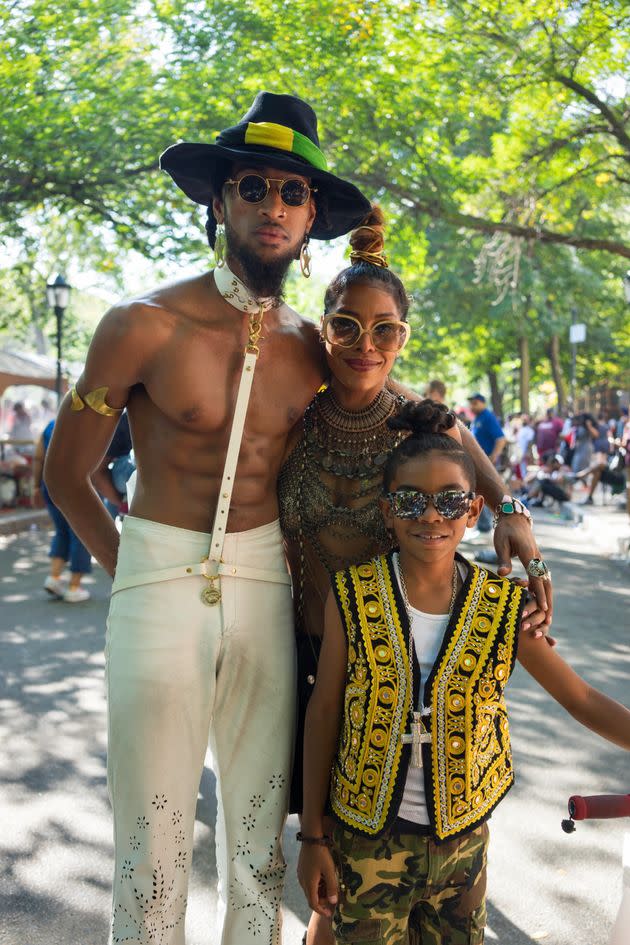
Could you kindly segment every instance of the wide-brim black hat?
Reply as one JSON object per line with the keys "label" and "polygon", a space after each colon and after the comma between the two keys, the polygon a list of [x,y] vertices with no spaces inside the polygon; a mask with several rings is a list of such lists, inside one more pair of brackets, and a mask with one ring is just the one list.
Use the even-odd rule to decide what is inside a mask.
{"label": "wide-brim black hat", "polygon": [[160,156],[160,167],[168,172],[180,189],[194,201],[210,207],[214,196],[220,195],[220,186],[229,174],[231,165],[236,162],[243,162],[250,166],[268,166],[307,177],[317,189],[315,196],[317,213],[309,235],[316,239],[332,239],[348,232],[360,223],[370,210],[370,202],[357,187],[329,172],[325,156],[320,149],[315,112],[305,101],[291,95],[259,92],[249,110],[238,124],[220,133],[214,144],[181,142],[170,147]]}

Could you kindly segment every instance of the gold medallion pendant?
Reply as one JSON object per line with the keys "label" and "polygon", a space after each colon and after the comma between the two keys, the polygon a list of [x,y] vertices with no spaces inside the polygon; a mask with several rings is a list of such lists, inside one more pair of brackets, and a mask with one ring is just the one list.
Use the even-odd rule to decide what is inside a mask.
{"label": "gold medallion pendant", "polygon": [[208,606],[213,606],[219,603],[221,599],[221,593],[219,588],[215,587],[213,581],[217,579],[215,578],[210,579],[208,585],[203,590],[201,594],[201,599],[204,604]]}

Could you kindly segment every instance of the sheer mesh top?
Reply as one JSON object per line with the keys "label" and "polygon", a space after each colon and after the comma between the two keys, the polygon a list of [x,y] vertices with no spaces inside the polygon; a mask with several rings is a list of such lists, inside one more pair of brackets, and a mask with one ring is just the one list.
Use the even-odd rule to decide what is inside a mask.
{"label": "sheer mesh top", "polygon": [[388,453],[406,436],[404,432],[390,430],[386,422],[406,400],[385,388],[367,408],[360,412],[346,411],[337,403],[331,390],[327,388],[316,396],[306,412],[301,436],[280,471],[278,488],[281,525],[293,579],[296,627],[296,632],[321,636],[323,632],[324,605],[330,588],[330,575],[336,571],[389,550],[392,542],[385,528],[378,502],[382,489],[382,472]]}

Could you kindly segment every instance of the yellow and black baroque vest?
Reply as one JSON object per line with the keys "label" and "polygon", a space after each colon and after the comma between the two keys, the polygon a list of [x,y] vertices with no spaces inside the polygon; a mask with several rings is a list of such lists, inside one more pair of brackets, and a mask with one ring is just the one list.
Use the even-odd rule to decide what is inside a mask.
{"label": "yellow and black baroque vest", "polygon": [[[430,708],[431,744],[422,745],[426,800],[435,839],[446,840],[472,829],[487,818],[513,783],[512,759],[503,690],[514,666],[520,616],[524,601],[523,589],[467,561],[468,575],[459,594],[434,667],[424,686],[423,704]],[[391,553],[334,574],[333,587],[347,637],[348,664],[341,733],[331,778],[331,809],[337,820],[354,831],[371,836],[378,836],[395,821],[403,794],[412,749],[400,740],[407,729],[411,706],[418,705],[418,693],[409,692],[409,621],[393,569]],[[414,681],[420,676],[416,662]]]}

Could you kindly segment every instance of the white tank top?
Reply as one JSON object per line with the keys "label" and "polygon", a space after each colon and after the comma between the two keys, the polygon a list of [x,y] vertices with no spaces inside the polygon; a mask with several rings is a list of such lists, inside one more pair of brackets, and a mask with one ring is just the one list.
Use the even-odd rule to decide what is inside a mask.
{"label": "white tank top", "polygon": [[[449,621],[449,614],[428,614],[410,606],[410,631],[413,636],[415,653],[420,666],[421,674],[419,709],[423,708],[422,698],[424,687],[436,661]],[[417,768],[409,765],[403,796],[397,816],[409,822],[424,825],[430,824],[426,803],[424,776],[424,768]],[[465,581],[466,567],[462,562],[457,563],[461,579]],[[400,587],[400,576],[397,555],[393,560],[397,580]]]}

